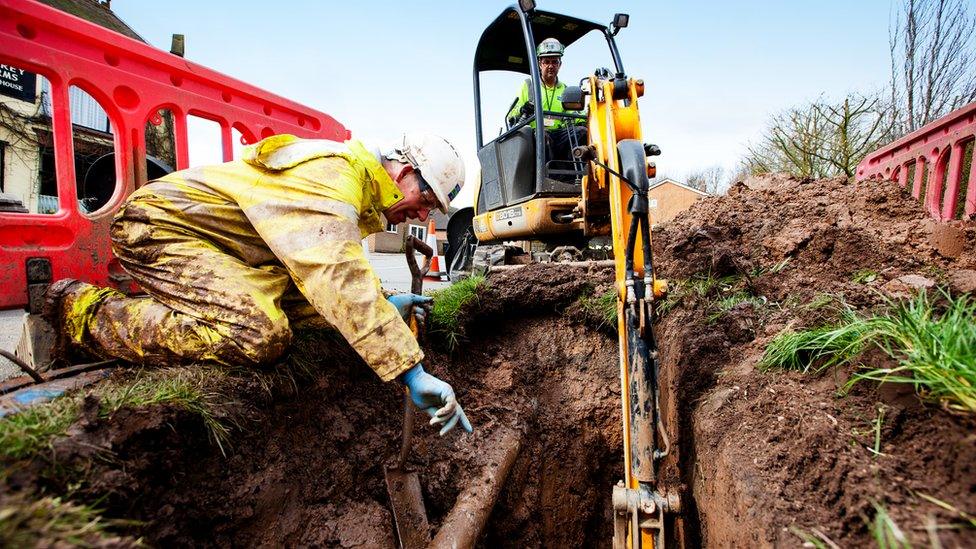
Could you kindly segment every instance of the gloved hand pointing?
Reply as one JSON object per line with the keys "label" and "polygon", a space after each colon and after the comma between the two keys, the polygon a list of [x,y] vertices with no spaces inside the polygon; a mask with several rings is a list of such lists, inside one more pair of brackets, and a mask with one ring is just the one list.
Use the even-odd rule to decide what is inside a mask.
{"label": "gloved hand pointing", "polygon": [[412,309],[419,321],[423,321],[426,314],[426,310],[422,306],[432,302],[433,298],[425,296],[409,293],[399,294],[388,297],[388,301],[396,307],[402,318],[406,321]]}
{"label": "gloved hand pointing", "polygon": [[461,427],[469,433],[473,432],[472,426],[457,401],[452,387],[443,381],[425,372],[420,362],[402,375],[402,380],[409,390],[412,399],[415,405],[426,412],[431,416],[430,425],[441,425],[439,434],[442,436],[449,431],[460,421]]}

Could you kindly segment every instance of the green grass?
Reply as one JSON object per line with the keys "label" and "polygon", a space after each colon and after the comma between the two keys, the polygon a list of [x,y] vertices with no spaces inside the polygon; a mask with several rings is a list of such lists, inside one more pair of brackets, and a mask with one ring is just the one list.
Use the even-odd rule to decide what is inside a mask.
{"label": "green grass", "polygon": [[812,547],[818,549],[835,549],[840,547],[822,532],[816,528],[811,528],[809,532],[794,526],[790,526],[790,532],[802,539],[804,547]]}
{"label": "green grass", "polygon": [[873,519],[868,523],[869,529],[877,547],[880,549],[910,549],[911,545],[903,531],[894,521],[887,512],[886,508],[880,503],[872,501],[875,512]]}
{"label": "green grass", "polygon": [[473,276],[457,282],[445,288],[429,293],[435,299],[429,316],[429,324],[432,333],[442,335],[449,350],[453,350],[457,345],[462,328],[460,314],[465,306],[478,300],[482,286],[486,284],[485,278],[480,276]]}
{"label": "green grass", "polygon": [[66,432],[67,428],[79,417],[79,398],[60,398],[48,403],[34,406],[21,412],[0,418],[0,456],[9,459],[22,459],[50,447],[53,438]]}
{"label": "green grass", "polygon": [[735,275],[723,277],[717,277],[708,272],[704,274],[697,274],[688,279],[678,279],[670,281],[670,288],[665,298],[657,303],[655,310],[659,317],[664,316],[678,304],[688,299],[712,300],[715,295],[731,292],[741,280],[741,276]]}
{"label": "green grass", "polygon": [[846,308],[843,320],[836,324],[800,331],[787,330],[776,336],[767,347],[757,366],[761,371],[778,368],[808,372],[812,369],[817,371],[850,361],[861,353],[864,347],[864,338],[869,329],[868,323],[855,315],[852,310]]}
{"label": "green grass", "polygon": [[944,501],[938,499],[930,495],[918,492],[916,492],[915,495],[954,514],[963,521],[961,526],[968,528],[976,528],[976,517],[973,516]]}
{"label": "green grass", "polygon": [[112,542],[122,541],[111,531],[119,527],[139,524],[138,522],[103,518],[99,509],[53,497],[46,497],[29,502],[20,497],[7,499],[0,509],[0,546],[9,547],[46,547],[69,546],[88,547],[112,545]]}
{"label": "green grass", "polygon": [[606,326],[616,328],[617,316],[617,293],[613,288],[599,295],[581,295],[577,300],[579,305],[583,312],[587,317],[595,319],[598,324],[598,328],[602,328]]}
{"label": "green grass", "polygon": [[848,384],[848,388],[861,381],[911,383],[923,398],[940,403],[955,411],[976,412],[976,303],[968,296],[952,297],[941,291],[939,304],[927,293],[921,292],[913,299],[898,303],[888,302],[887,312],[865,318],[857,315],[849,308],[845,308],[840,323],[798,332],[792,331],[783,332],[770,343],[758,365],[761,369],[780,368],[807,371],[813,368],[817,370],[854,361],[867,346],[877,346],[898,363],[897,367],[868,369],[856,373]]}
{"label": "green grass", "polygon": [[[96,385],[86,393],[99,399],[99,417],[106,418],[125,407],[139,408],[160,405],[168,405],[199,415],[212,438],[222,451],[229,438],[229,430],[226,420],[218,417],[215,410],[222,398],[219,394],[204,389],[216,378],[224,375],[220,369],[197,367],[193,369],[177,368],[137,372],[133,379]],[[54,438],[63,435],[78,418],[85,393],[78,392],[59,397],[50,402],[36,405],[21,412],[0,418],[0,457],[8,459],[24,459],[50,447]]]}
{"label": "green grass", "polygon": [[95,390],[100,399],[99,417],[108,417],[124,407],[139,408],[161,405],[166,405],[187,411],[200,417],[212,439],[223,452],[225,443],[229,441],[229,430],[227,425],[215,415],[215,404],[221,400],[221,395],[203,389],[217,377],[223,377],[224,373],[220,369],[199,367],[193,369],[177,368],[139,372],[139,376],[131,382],[119,384],[108,384]]}
{"label": "green grass", "polygon": [[857,284],[867,284],[873,282],[878,279],[878,273],[872,270],[868,269],[861,269],[852,274],[851,281]]}
{"label": "green grass", "polygon": [[946,306],[937,308],[932,298],[922,291],[914,299],[896,304],[889,314],[875,317],[872,322],[873,342],[898,361],[898,366],[891,368],[879,368],[857,373],[848,386],[863,380],[912,384],[918,393],[928,400],[940,402],[950,409],[972,413],[976,412],[976,302],[966,295],[954,298],[942,293]]}
{"label": "green grass", "polygon": [[741,290],[717,299],[713,304],[713,312],[707,317],[707,321],[711,323],[717,320],[733,308],[743,303],[750,303],[756,308],[766,305],[767,301],[765,297],[753,295],[745,291]]}

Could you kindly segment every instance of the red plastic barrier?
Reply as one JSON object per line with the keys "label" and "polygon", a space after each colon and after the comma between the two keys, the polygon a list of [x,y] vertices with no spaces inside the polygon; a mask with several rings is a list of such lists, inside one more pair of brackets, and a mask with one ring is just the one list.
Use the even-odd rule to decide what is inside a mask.
{"label": "red plastic barrier", "polygon": [[[926,125],[914,132],[868,155],[857,167],[857,180],[895,181],[905,189],[910,183],[913,196],[922,199],[926,209],[934,218],[944,221],[956,218],[972,219],[976,212],[976,169],[972,164],[972,145],[976,131],[976,103],[972,103]],[[956,210],[964,200],[962,213]],[[963,171],[968,164],[968,174]],[[909,174],[914,171],[910,182]]]}
{"label": "red plastic barrier", "polygon": [[[348,139],[351,133],[332,117],[37,2],[22,0],[0,0],[0,62],[38,74],[50,81],[53,110],[52,119],[59,210],[54,214],[0,212],[0,310],[27,304],[27,259],[40,257],[50,262],[53,279],[76,278],[102,285],[116,285],[121,271],[110,251],[109,224],[125,197],[145,182],[145,127],[148,120],[158,124],[160,109],[170,110],[175,122],[176,169],[188,168],[190,146],[187,134],[187,115],[209,119],[220,125],[223,159],[232,160],[232,128],[239,131],[245,144],[276,133],[340,140]],[[109,116],[114,133],[117,188],[108,204],[90,215],[78,210],[72,122],[68,92],[75,85],[96,99]]]}

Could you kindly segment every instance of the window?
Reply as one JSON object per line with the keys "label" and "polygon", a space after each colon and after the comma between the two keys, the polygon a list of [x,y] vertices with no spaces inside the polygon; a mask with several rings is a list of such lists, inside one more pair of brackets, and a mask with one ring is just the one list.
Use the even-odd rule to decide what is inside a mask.
{"label": "window", "polygon": [[386,232],[397,234],[398,232],[398,226],[395,224],[391,223],[387,223],[386,230]]}
{"label": "window", "polygon": [[427,232],[427,228],[423,226],[415,225],[409,225],[409,234],[422,241],[425,241]]}
{"label": "window", "polygon": [[657,208],[658,206],[658,200],[656,199],[650,199],[650,203],[649,204],[650,208]]}

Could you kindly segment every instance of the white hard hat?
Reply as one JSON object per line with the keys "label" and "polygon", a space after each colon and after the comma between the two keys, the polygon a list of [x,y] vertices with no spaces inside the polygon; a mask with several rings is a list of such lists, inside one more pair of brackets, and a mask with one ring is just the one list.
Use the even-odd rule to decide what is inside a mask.
{"label": "white hard hat", "polygon": [[537,56],[541,58],[546,57],[563,57],[565,47],[555,38],[547,38],[540,43],[537,48]]}
{"label": "white hard hat", "polygon": [[393,146],[393,151],[383,154],[389,159],[411,164],[420,174],[424,181],[429,184],[439,203],[441,211],[446,214],[451,201],[456,197],[463,185],[465,177],[464,163],[457,151],[447,140],[437,135],[421,133],[406,133]]}

